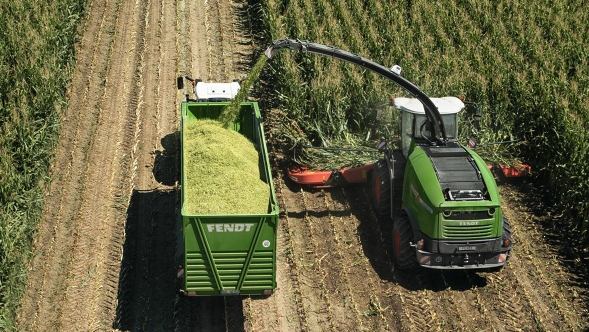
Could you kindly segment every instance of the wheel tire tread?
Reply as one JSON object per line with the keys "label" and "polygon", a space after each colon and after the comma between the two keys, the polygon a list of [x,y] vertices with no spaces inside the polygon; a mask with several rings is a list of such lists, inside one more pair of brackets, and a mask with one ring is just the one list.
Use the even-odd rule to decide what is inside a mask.
{"label": "wheel tire tread", "polygon": [[399,217],[395,218],[393,225],[393,241],[396,241],[395,235],[398,229],[400,236],[400,252],[397,256],[396,249],[396,245],[394,245],[394,257],[396,265],[401,269],[410,269],[416,267],[417,263],[416,262],[414,248],[409,245],[413,237],[413,233],[410,222],[408,216],[403,212]]}

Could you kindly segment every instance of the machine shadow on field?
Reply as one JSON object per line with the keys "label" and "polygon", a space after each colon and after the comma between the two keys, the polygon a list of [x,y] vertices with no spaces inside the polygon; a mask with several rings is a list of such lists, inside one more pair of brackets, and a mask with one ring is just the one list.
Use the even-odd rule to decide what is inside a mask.
{"label": "machine shadow on field", "polygon": [[[587,248],[589,239],[582,229],[577,229],[571,226],[569,222],[553,205],[555,200],[549,190],[538,179],[516,178],[498,182],[499,186],[504,186],[506,191],[514,193],[515,199],[510,197],[512,204],[519,205],[519,208],[531,214],[531,222],[527,223],[527,227],[537,226],[541,232],[543,238],[553,251],[549,254],[557,255],[559,263],[568,274],[569,285],[577,289],[578,296],[574,301],[581,304],[585,310],[589,312],[589,250],[583,250],[578,248]],[[515,241],[519,240],[518,235],[514,233]]]}
{"label": "machine shadow on field", "polygon": [[[326,191],[333,191],[330,197],[343,205],[349,204],[350,211],[329,211],[331,215],[337,217],[346,217],[351,213],[359,222],[357,230],[364,254],[379,277],[383,280],[395,283],[409,290],[422,290],[441,291],[447,289],[462,291],[477,287],[485,287],[487,283],[486,278],[483,273],[478,273],[467,271],[444,271],[419,268],[408,270],[399,270],[395,268],[393,260],[392,232],[392,221],[381,218],[377,218],[372,209],[365,186],[349,186],[344,189],[346,195],[340,195],[335,191],[342,191],[338,188],[324,189]],[[304,218],[305,212],[316,218],[323,218],[328,215],[328,211],[306,211],[298,213],[289,212],[289,216],[296,218]],[[291,192],[301,191],[301,186],[289,180],[288,176],[284,175],[285,184]],[[303,190],[310,192],[315,192],[319,190],[303,186]]]}
{"label": "machine shadow on field", "polygon": [[173,330],[174,304],[177,291],[175,275],[175,236],[176,204],[179,194],[177,190],[162,191],[158,190],[133,190],[128,209],[125,231],[125,240],[119,280],[118,303],[113,327],[122,330]]}
{"label": "machine shadow on field", "polygon": [[[163,151],[156,151],[153,169],[153,177],[167,189],[142,190],[134,189],[132,193],[127,211],[126,224],[117,298],[118,302],[113,328],[127,331],[182,331],[199,326],[206,330],[225,330],[225,318],[223,313],[216,321],[205,316],[213,311],[224,313],[224,298],[188,298],[179,294],[179,283],[176,277],[176,264],[177,223],[180,219],[180,189],[176,185],[179,181],[179,132],[165,136],[161,141]],[[231,318],[231,322],[243,322],[241,301],[233,301],[233,306],[239,317]]]}
{"label": "machine shadow on field", "polygon": [[359,224],[357,229],[364,252],[373,268],[382,280],[393,282],[409,290],[422,290],[441,291],[447,289],[461,291],[470,289],[474,286],[479,287],[486,287],[487,281],[483,274],[464,271],[444,271],[421,268],[406,270],[400,270],[395,267],[393,259],[393,250],[392,237],[393,231],[391,218],[378,218],[373,211],[365,187],[349,187],[346,191],[351,210],[358,220]]}
{"label": "machine shadow on field", "polygon": [[153,174],[156,181],[166,186],[173,186],[180,182],[179,149],[180,131],[167,135],[161,139],[161,144],[164,151],[154,151],[155,157],[153,168]]}

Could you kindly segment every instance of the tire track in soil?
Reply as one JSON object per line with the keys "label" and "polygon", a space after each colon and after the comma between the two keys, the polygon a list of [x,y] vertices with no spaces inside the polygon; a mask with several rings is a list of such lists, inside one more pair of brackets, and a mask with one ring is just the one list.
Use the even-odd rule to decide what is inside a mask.
{"label": "tire track in soil", "polygon": [[[546,299],[542,302],[548,302],[549,313],[541,316],[551,324],[555,324],[560,329],[564,328],[571,331],[579,331],[584,328],[579,324],[582,313],[575,308],[572,302],[563,295],[569,292],[571,284],[568,273],[563,270],[561,263],[557,260],[558,254],[543,241],[544,237],[537,229],[532,215],[528,214],[522,217],[513,215],[510,209],[506,214],[512,225],[517,250],[514,255],[515,260],[524,261],[528,264],[521,264],[515,263],[516,267],[527,265],[526,272],[513,267],[514,272],[525,286],[531,285],[531,289]],[[504,193],[510,206],[513,202],[518,202],[522,198],[514,197],[512,192]],[[547,328],[543,324],[540,328]]]}
{"label": "tire track in soil", "polygon": [[[111,38],[106,57],[107,61],[103,92],[95,107],[100,109],[97,129],[95,133],[96,140],[92,141],[89,149],[90,153],[88,161],[88,165],[107,165],[111,159],[110,167],[101,167],[98,171],[89,166],[85,174],[84,183],[89,183],[78,217],[77,231],[70,260],[67,265],[70,269],[67,278],[67,290],[63,296],[63,302],[65,306],[58,319],[58,331],[64,326],[78,326],[83,323],[77,320],[84,319],[89,324],[88,329],[97,329],[96,322],[94,315],[96,298],[107,289],[112,293],[111,284],[102,285],[104,270],[104,252],[109,250],[106,243],[111,235],[112,229],[116,227],[110,201],[113,197],[113,191],[117,181],[115,174],[120,173],[116,168],[118,161],[119,140],[115,140],[115,145],[104,141],[112,137],[118,137],[120,121],[119,116],[108,116],[116,110],[109,107],[106,102],[108,91],[112,88],[108,77],[113,77],[113,53],[117,36],[117,27],[119,19],[120,1],[112,2],[113,24],[106,29]],[[95,186],[91,184],[98,183],[107,179],[106,186]],[[104,200],[96,200],[95,197],[102,197]],[[81,302],[87,302],[90,297],[90,305]]]}
{"label": "tire track in soil", "polygon": [[[344,217],[349,217],[350,213],[348,204],[344,201],[344,204],[337,201],[338,197],[335,191],[332,196],[324,195],[324,202],[328,214],[329,222],[331,229],[331,234],[335,240],[336,250],[332,253],[337,256],[337,260],[339,264],[339,268],[342,272],[342,286],[338,291],[342,296],[341,302],[343,307],[347,307],[354,312],[348,316],[353,316],[356,325],[360,330],[364,330],[362,319],[363,315],[359,308],[358,303],[356,299],[358,295],[354,296],[354,289],[361,294],[365,292],[359,290],[351,285],[348,262],[345,261],[344,256],[339,248],[342,248],[344,244],[342,242],[339,233],[339,228],[346,225],[344,221]],[[345,325],[338,329],[343,330],[348,327]]]}
{"label": "tire track in soil", "polygon": [[296,266],[298,274],[299,287],[301,296],[300,301],[300,315],[303,316],[309,331],[319,330],[323,330],[330,325],[329,312],[329,306],[322,293],[322,289],[316,284],[321,280],[322,276],[316,266],[318,258],[312,237],[312,230],[309,229],[309,219],[305,220],[308,213],[303,202],[303,197],[302,188],[298,187],[302,191],[294,192],[287,190],[281,192],[286,203],[284,207],[290,217],[293,221],[289,223],[291,237],[293,262],[296,262]]}
{"label": "tire track in soil", "polygon": [[[378,218],[368,203],[369,201],[367,193],[359,188],[341,190],[345,197],[349,197],[349,201],[355,212],[356,216],[364,216],[361,221],[357,221],[356,239],[356,243],[350,239],[350,247],[365,248],[364,250],[373,253],[372,260],[373,267],[381,280],[382,286],[381,292],[387,296],[384,299],[388,301],[385,312],[393,317],[393,328],[398,331],[411,331],[415,330],[415,313],[411,313],[409,308],[416,303],[413,296],[404,290],[397,282],[398,278],[394,272],[394,268],[391,256],[392,250],[390,242],[390,237],[386,234],[392,234],[392,224],[388,219],[383,221]],[[364,255],[362,249],[359,249],[359,254]],[[353,274],[358,275],[359,271]]]}
{"label": "tire track in soil", "polygon": [[[559,283],[564,286],[570,283],[556,260],[549,255],[550,249],[546,247],[541,235],[537,234],[531,214],[524,213],[517,215],[513,214],[514,208],[511,203],[519,199],[512,196],[512,192],[506,189],[502,190],[502,195],[507,196],[503,203],[507,208],[505,214],[511,225],[513,238],[516,244],[512,253],[508,267],[505,268],[507,276],[499,280],[504,282],[506,288],[516,289],[520,297],[526,300],[525,305],[528,309],[523,319],[516,317],[512,319],[513,324],[523,324],[531,330],[548,331],[563,329],[574,331],[583,329],[577,323],[582,321],[573,308],[560,299],[562,292],[554,290],[553,283]],[[553,261],[552,265],[541,266],[542,262]]]}
{"label": "tire track in soil", "polygon": [[227,46],[223,44],[222,34],[219,29],[221,28],[220,19],[218,15],[218,8],[219,4],[217,0],[204,0],[204,4],[203,8],[206,42],[206,62],[209,74],[208,81],[215,82],[221,82],[225,80],[222,76],[222,68],[224,65],[224,47]]}
{"label": "tire track in soil", "polygon": [[[411,312],[420,311],[425,312],[429,310],[430,316],[427,322],[421,321],[422,326],[443,330],[469,331],[478,329],[482,326],[490,326],[495,331],[506,331],[519,330],[516,325],[522,323],[517,321],[521,315],[519,311],[523,309],[518,304],[520,297],[517,293],[509,292],[496,298],[497,293],[492,296],[488,295],[493,292],[492,274],[478,273],[467,271],[444,271],[419,269],[414,271],[401,272],[399,276],[401,284],[406,288],[418,290],[418,296],[413,298],[413,303],[418,303],[419,299],[429,305],[427,310],[419,305]],[[513,321],[505,320],[505,315],[516,317]],[[498,312],[497,308],[502,308],[504,312]],[[412,322],[417,321],[412,317]]]}
{"label": "tire track in soil", "polygon": [[[370,206],[368,209],[371,221],[378,221],[367,228],[372,229],[378,229],[378,240],[380,241],[381,249],[375,248],[376,252],[381,252],[385,257],[381,258],[382,262],[379,265],[380,274],[384,275],[383,279],[392,280],[393,284],[387,286],[385,293],[392,302],[390,306],[395,316],[396,330],[403,331],[414,331],[417,323],[420,330],[427,326],[427,319],[423,317],[415,317],[415,314],[410,312],[410,306],[417,307],[417,301],[411,292],[408,292],[398,284],[398,277],[394,269],[394,264],[391,257],[392,252],[390,246],[392,238],[389,234],[392,234],[392,222],[387,218],[380,219],[376,215]],[[365,191],[363,196],[357,198],[358,201],[363,200],[359,204],[366,204],[365,202],[369,201],[368,195]],[[422,312],[421,308],[416,312]],[[391,271],[394,273],[390,276]]]}
{"label": "tire track in soil", "polygon": [[[436,296],[430,298],[435,304],[431,305],[436,311],[436,325],[438,329],[449,329],[463,331],[468,331],[475,330],[482,326],[486,326],[493,321],[497,322],[497,318],[492,316],[485,308],[485,304],[481,304],[481,299],[476,292],[478,286],[484,286],[486,282],[485,278],[480,276],[473,272],[462,270],[451,271],[433,270],[421,270],[418,278],[421,286],[425,293],[431,294]],[[448,303],[449,305],[441,305],[441,303]]]}
{"label": "tire track in soil", "polygon": [[329,216],[326,212],[325,197],[326,194],[324,190],[313,192],[301,190],[304,215],[303,219],[306,227],[305,237],[311,243],[307,248],[307,252],[311,253],[309,261],[313,261],[312,266],[319,278],[314,280],[319,286],[320,293],[325,303],[325,314],[329,330],[336,330],[341,328],[341,321],[349,314],[345,307],[341,307],[342,299],[338,288],[341,283],[341,270],[334,263],[333,253],[337,250],[335,243],[331,236],[331,232],[329,220]]}
{"label": "tire track in soil", "polygon": [[[244,324],[242,328],[246,331],[278,331],[283,329],[279,328],[279,321],[280,313],[276,311],[278,306],[276,297],[272,296],[267,297],[261,296],[249,296],[242,301],[244,320]],[[254,308],[259,312],[265,312],[265,315],[257,316],[254,312]],[[226,317],[230,317],[228,314],[235,311],[230,311],[226,303]],[[260,319],[252,320],[253,317],[258,318],[264,318]],[[227,331],[232,331],[228,327]]]}
{"label": "tire track in soil", "polygon": [[498,316],[491,326],[508,331],[519,331],[524,330],[529,331],[536,330],[529,325],[530,319],[528,313],[532,310],[529,306],[516,283],[504,280],[511,278],[506,270],[499,273],[487,276],[488,284],[484,292],[481,297],[485,300],[485,304],[488,306],[488,310],[494,313]]}
{"label": "tire track in soil", "polygon": [[[484,297],[481,292],[486,290],[489,285],[489,278],[492,274],[465,272],[464,276],[467,286],[467,290],[459,293],[462,297],[457,300],[471,305],[463,316],[470,318],[473,326],[493,326],[495,330],[501,332],[510,330],[510,325],[502,323],[495,310],[489,310],[490,304],[484,302]],[[514,300],[514,306],[517,306],[517,299],[512,298],[510,300]],[[492,305],[497,306],[496,299]],[[520,311],[515,311],[518,316]],[[509,294],[509,296],[513,296],[513,294]],[[498,302],[502,304],[506,302]]]}
{"label": "tire track in soil", "polygon": [[[440,303],[431,305],[435,310],[434,315],[436,328],[439,330],[449,329],[459,331],[471,331],[486,325],[484,321],[489,319],[484,312],[477,314],[476,299],[471,291],[475,287],[469,271],[461,271],[421,270],[418,279],[420,286],[424,293],[429,295],[435,293],[436,297],[429,297],[429,301]],[[448,303],[444,307],[441,303]]]}
{"label": "tire track in soil", "polygon": [[193,78],[200,78],[206,81],[210,81],[212,77],[211,70],[209,63],[209,51],[205,12],[206,14],[208,3],[204,0],[198,0],[194,1],[183,1],[185,5],[181,17],[184,21],[183,26],[188,35],[183,33],[178,37],[182,38],[181,44],[187,45],[185,55],[191,62],[185,65],[187,69],[181,67],[180,70],[189,70],[188,75],[194,75]]}
{"label": "tire track in soil", "polygon": [[[350,299],[353,303],[355,318],[360,331],[386,330],[400,330],[394,327],[399,325],[398,321],[394,322],[393,327],[390,326],[390,319],[397,320],[397,315],[391,309],[390,297],[388,292],[391,285],[385,282],[375,282],[379,277],[373,275],[374,271],[370,265],[365,246],[371,241],[381,241],[372,237],[369,241],[370,234],[362,232],[364,228],[373,228],[370,226],[361,224],[372,222],[367,218],[360,221],[357,214],[367,212],[364,205],[354,199],[356,194],[351,191],[362,190],[358,186],[353,189],[347,189],[341,188],[329,190],[327,197],[329,214],[339,219],[332,223],[332,235],[339,244],[334,250],[341,255],[341,266],[346,266],[346,287],[350,292]],[[382,294],[383,301],[374,297],[378,294]],[[386,319],[386,315],[393,318]],[[342,329],[346,327],[344,322]]]}
{"label": "tire track in soil", "polygon": [[[366,212],[356,214],[370,216],[360,222],[366,224],[362,229],[366,239],[362,245],[371,261],[373,269],[377,272],[382,285],[388,285],[387,289],[376,290],[376,294],[384,292],[387,296],[383,301],[390,300],[384,308],[392,308],[395,314],[392,328],[415,331],[436,329],[441,330],[460,330],[467,331],[479,326],[477,322],[465,326],[465,322],[473,319],[468,319],[471,309],[466,303],[462,295],[458,293],[458,299],[454,299],[454,292],[447,291],[448,285],[440,271],[432,271],[420,269],[405,271],[396,271],[392,259],[392,231],[392,221],[388,219],[384,220],[379,219],[368,204],[369,198],[367,192],[357,188],[353,191],[349,191],[350,197],[355,197],[354,201]],[[456,287],[464,289],[463,281],[459,281]],[[452,305],[442,305],[448,302]],[[389,299],[394,296],[395,300]]]}
{"label": "tire track in soil", "polygon": [[[309,330],[328,328],[330,323],[337,328],[350,329],[349,321],[341,317],[362,315],[360,326],[365,330],[399,330],[396,312],[390,308],[398,305],[393,297],[388,295],[391,284],[380,280],[375,274],[362,248],[365,244],[361,239],[375,240],[376,235],[366,236],[357,231],[359,221],[350,211],[349,206],[343,208],[343,218],[349,218],[350,222],[343,220],[344,230],[333,230],[327,200],[343,201],[342,206],[348,205],[345,193],[334,200],[332,191],[318,192],[299,189],[300,194],[288,189],[283,190],[282,196],[285,203],[282,207],[293,220],[290,224],[294,225],[291,231],[294,235],[293,250],[296,261],[301,262],[299,270],[303,270],[301,293],[305,294],[302,300],[304,309],[301,314],[309,321]],[[355,278],[350,287],[345,271],[338,266],[346,264],[350,266],[348,275],[353,274]],[[354,288],[353,298],[357,305],[349,304],[349,299],[343,290]],[[337,244],[335,233],[342,243],[349,243],[349,253],[345,253]],[[339,264],[334,252],[341,252],[345,262]],[[326,306],[326,301],[330,301],[326,309],[318,312],[317,307]],[[305,200],[310,203],[306,208],[301,196],[306,196]],[[366,205],[363,203],[359,210],[366,209]],[[320,283],[325,276],[324,285]],[[321,242],[321,247],[315,245]],[[386,295],[381,299],[380,294]],[[329,293],[327,297],[322,293]]]}
{"label": "tire track in soil", "polygon": [[174,304],[176,300],[175,258],[175,227],[179,195],[176,186],[178,165],[178,116],[176,110],[175,76],[176,72],[176,56],[173,50],[177,50],[176,30],[177,24],[177,9],[174,1],[162,0],[152,0],[142,3],[135,12],[137,22],[134,75],[132,110],[136,117],[130,140],[133,144],[131,151],[130,197],[125,230],[126,235],[119,279],[118,305],[113,325],[121,330],[172,330],[174,326]]}

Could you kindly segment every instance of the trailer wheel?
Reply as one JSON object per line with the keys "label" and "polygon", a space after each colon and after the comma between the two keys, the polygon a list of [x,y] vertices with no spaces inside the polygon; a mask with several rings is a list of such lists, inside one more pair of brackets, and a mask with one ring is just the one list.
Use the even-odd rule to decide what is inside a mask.
{"label": "trailer wheel", "polygon": [[410,269],[416,267],[415,249],[410,245],[413,235],[410,221],[406,213],[403,211],[393,220],[393,248],[394,260],[397,267],[401,269]]}
{"label": "trailer wheel", "polygon": [[374,163],[370,185],[371,200],[375,213],[380,217],[386,217],[390,216],[390,197],[391,193],[389,173],[387,167],[386,161],[382,159]]}

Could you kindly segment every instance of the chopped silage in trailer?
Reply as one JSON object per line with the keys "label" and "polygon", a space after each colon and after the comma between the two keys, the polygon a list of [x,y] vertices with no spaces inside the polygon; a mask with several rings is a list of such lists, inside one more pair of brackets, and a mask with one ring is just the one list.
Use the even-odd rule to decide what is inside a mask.
{"label": "chopped silage in trailer", "polygon": [[239,214],[264,214],[268,212],[269,198],[269,185],[261,179],[259,167],[259,155],[253,143],[240,133],[223,127],[220,122],[213,120],[200,120],[187,123],[184,129],[184,173],[186,177],[183,189],[185,193],[184,206],[185,212],[192,215]]}

